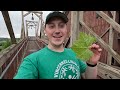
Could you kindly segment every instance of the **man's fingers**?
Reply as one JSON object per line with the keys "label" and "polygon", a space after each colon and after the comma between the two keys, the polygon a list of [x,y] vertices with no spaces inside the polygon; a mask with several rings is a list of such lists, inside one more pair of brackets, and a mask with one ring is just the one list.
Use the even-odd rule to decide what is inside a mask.
{"label": "man's fingers", "polygon": [[96,51],[101,52],[102,50],[99,45],[95,44],[92,45],[88,48],[93,51],[95,50]]}
{"label": "man's fingers", "polygon": [[100,52],[103,50],[101,48],[97,50]]}
{"label": "man's fingers", "polygon": [[99,47],[99,45],[94,44],[90,46],[90,49],[98,49]]}

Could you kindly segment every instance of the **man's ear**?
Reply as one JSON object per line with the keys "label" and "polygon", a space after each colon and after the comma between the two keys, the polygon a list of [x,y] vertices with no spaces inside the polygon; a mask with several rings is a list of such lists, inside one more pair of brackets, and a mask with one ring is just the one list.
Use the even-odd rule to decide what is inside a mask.
{"label": "man's ear", "polygon": [[44,32],[45,36],[47,36],[46,31],[45,29]]}
{"label": "man's ear", "polygon": [[44,35],[46,33],[45,29],[44,31]]}
{"label": "man's ear", "polygon": [[71,35],[70,29],[69,31],[67,28],[67,33],[68,33],[67,37],[68,39]]}
{"label": "man's ear", "polygon": [[44,31],[44,35],[46,33],[45,29]]}

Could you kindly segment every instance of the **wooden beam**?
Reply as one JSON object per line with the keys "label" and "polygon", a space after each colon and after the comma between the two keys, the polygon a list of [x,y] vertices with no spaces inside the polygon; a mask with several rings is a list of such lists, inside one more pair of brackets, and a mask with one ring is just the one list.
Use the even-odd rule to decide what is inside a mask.
{"label": "wooden beam", "polygon": [[103,48],[107,51],[116,59],[119,64],[120,64],[120,55],[114,51],[111,47],[104,42],[95,32],[91,29],[82,21],[79,22],[86,28],[87,31],[88,29],[89,33],[93,35],[98,41]]}
{"label": "wooden beam", "polygon": [[112,11],[108,11],[108,14],[110,18],[114,18],[113,17]]}
{"label": "wooden beam", "polygon": [[79,20],[82,21],[83,21],[83,17],[84,11],[79,11]]}
{"label": "wooden beam", "polygon": [[8,11],[1,11],[6,25],[8,30],[9,34],[10,35],[12,44],[16,44],[16,40],[13,29],[11,23]]}
{"label": "wooden beam", "polygon": [[22,16],[24,17],[30,14],[32,12],[29,12],[25,14]]}
{"label": "wooden beam", "polygon": [[38,18],[42,15],[38,15],[37,13],[34,13]]}
{"label": "wooden beam", "polygon": [[36,13],[43,14],[43,12],[37,11],[32,11],[30,12]]}
{"label": "wooden beam", "polygon": [[24,17],[30,14],[30,13],[34,13],[37,17],[39,17],[38,13],[41,14],[43,14],[43,12],[33,11],[27,11],[29,12],[23,15]]}
{"label": "wooden beam", "polygon": [[[100,35],[100,39],[101,38],[109,31],[110,27],[109,28],[108,27],[106,31],[101,34],[103,35]],[[99,41],[94,42],[97,43]]]}
{"label": "wooden beam", "polygon": [[[101,39],[110,29],[110,27],[108,27],[106,31],[101,34],[100,37]],[[98,41],[94,42],[97,43],[98,43]]]}
{"label": "wooden beam", "polygon": [[114,11],[110,11],[112,15],[113,17],[114,15]]}
{"label": "wooden beam", "polygon": [[[109,37],[109,44],[112,49],[113,47],[113,45],[114,33],[112,26],[110,24]],[[107,64],[110,65],[111,65],[112,57],[112,56],[108,51]],[[116,11],[114,11],[113,14],[113,19],[115,22],[116,15]]]}
{"label": "wooden beam", "polygon": [[110,27],[108,27],[106,31],[103,33],[101,34],[103,35],[100,35],[101,38],[109,31]]}
{"label": "wooden beam", "polygon": [[28,37],[28,25],[26,20],[26,37]]}
{"label": "wooden beam", "polygon": [[70,42],[70,47],[73,45],[74,41],[78,38],[79,34],[79,11],[71,11],[71,31],[70,29],[71,33],[70,31],[71,35]]}
{"label": "wooden beam", "polygon": [[102,11],[97,11],[95,12],[99,15],[110,24],[111,24],[111,25],[114,29],[115,30],[119,32],[120,34],[120,25],[111,18],[106,14]]}
{"label": "wooden beam", "polygon": [[43,24],[42,22],[43,22],[43,18],[42,20],[43,16],[41,15],[40,19],[38,19],[41,20],[41,22],[39,21],[40,23],[40,30],[39,34],[41,34],[43,31],[44,33]]}
{"label": "wooden beam", "polygon": [[98,62],[98,66],[97,64],[98,70],[98,76],[102,77],[104,79],[120,79],[120,70],[109,65],[105,64],[101,62]]}

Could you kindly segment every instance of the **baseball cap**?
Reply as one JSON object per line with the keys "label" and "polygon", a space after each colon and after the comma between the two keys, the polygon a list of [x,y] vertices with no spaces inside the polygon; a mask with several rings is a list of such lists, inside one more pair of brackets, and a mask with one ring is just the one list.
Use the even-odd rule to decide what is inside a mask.
{"label": "baseball cap", "polygon": [[68,22],[68,18],[67,17],[63,12],[55,11],[50,13],[49,13],[46,18],[45,25],[48,24],[51,19],[55,17],[59,17],[60,18],[66,23]]}

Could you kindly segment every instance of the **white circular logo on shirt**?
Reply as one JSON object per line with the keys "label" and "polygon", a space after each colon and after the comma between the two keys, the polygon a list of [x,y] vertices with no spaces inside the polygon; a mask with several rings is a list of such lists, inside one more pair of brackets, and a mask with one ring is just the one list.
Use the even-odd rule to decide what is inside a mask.
{"label": "white circular logo on shirt", "polygon": [[54,74],[54,78],[65,79],[79,79],[80,77],[80,73],[79,66],[76,64],[77,63],[71,60],[63,60],[63,61],[59,63],[56,69]]}

